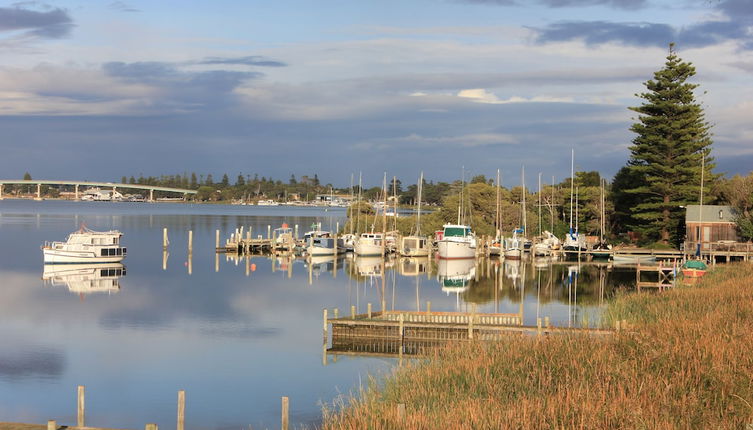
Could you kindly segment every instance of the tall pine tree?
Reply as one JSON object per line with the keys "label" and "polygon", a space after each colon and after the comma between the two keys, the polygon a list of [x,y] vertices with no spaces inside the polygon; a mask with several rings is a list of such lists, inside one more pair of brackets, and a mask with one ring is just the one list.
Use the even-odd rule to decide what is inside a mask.
{"label": "tall pine tree", "polygon": [[633,227],[644,234],[645,238],[666,243],[679,243],[684,232],[683,221],[685,211],[681,206],[699,203],[702,161],[705,157],[705,186],[715,177],[710,173],[714,166],[710,151],[712,142],[709,131],[710,125],[705,119],[703,108],[695,99],[693,92],[699,85],[685,82],[697,73],[691,63],[682,61],[674,51],[674,44],[670,44],[664,68],[654,73],[654,79],[644,83],[648,91],[637,95],[645,101],[641,106],[628,108],[640,114],[630,130],[637,134],[630,147],[631,155],[627,166],[635,181],[627,186],[625,192],[636,195],[638,203],[632,210]]}

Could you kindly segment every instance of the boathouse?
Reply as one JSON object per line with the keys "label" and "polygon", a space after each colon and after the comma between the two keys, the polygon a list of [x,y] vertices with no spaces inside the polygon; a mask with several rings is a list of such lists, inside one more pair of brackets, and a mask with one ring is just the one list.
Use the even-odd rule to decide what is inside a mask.
{"label": "boathouse", "polygon": [[700,243],[705,251],[709,248],[709,244],[723,242],[731,243],[738,241],[736,220],[737,214],[733,207],[726,205],[688,205],[686,209],[686,249],[696,249]]}

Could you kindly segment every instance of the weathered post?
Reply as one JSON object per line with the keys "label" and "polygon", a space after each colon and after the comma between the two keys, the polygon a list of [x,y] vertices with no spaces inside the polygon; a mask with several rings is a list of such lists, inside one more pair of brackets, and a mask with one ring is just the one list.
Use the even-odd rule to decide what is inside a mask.
{"label": "weathered post", "polygon": [[334,317],[335,319],[339,318],[339,310],[338,308],[334,308]]}
{"label": "weathered post", "polygon": [[271,237],[271,225],[268,225],[267,232],[267,239],[270,239]]}
{"label": "weathered post", "polygon": [[299,227],[297,223],[294,227],[294,231],[295,239],[298,239],[299,229]]}
{"label": "weathered post", "polygon": [[188,235],[188,250],[189,254],[192,253],[193,245],[193,231],[191,230],[189,230]]}
{"label": "weathered post", "polygon": [[537,335],[539,335],[539,337],[542,333],[542,320],[541,318],[537,318]]}
{"label": "weathered post", "polygon": [[405,419],[405,404],[403,403],[399,403],[397,406],[397,410],[398,420],[399,422],[403,422]]}
{"label": "weathered post", "polygon": [[168,230],[166,226],[164,229],[163,227],[163,249],[165,249],[167,248],[169,244],[168,235]]}
{"label": "weathered post", "polygon": [[85,427],[85,387],[80,384],[77,388],[77,427]]}
{"label": "weathered post", "polygon": [[218,249],[220,248],[220,231],[218,228],[215,233],[215,248]]}
{"label": "weathered post", "polygon": [[47,430],[57,430],[57,424],[55,420],[48,420],[47,425]]}
{"label": "weathered post", "polygon": [[281,420],[281,430],[289,430],[289,398],[285,396],[282,397]]}
{"label": "weathered post", "polygon": [[158,425],[154,423],[147,423],[145,426],[145,430],[158,430]]}
{"label": "weathered post", "polygon": [[179,390],[178,393],[177,416],[177,430],[184,430],[185,420],[185,390]]}
{"label": "weathered post", "polygon": [[372,305],[369,301],[369,303],[367,303],[367,314],[369,319],[373,318],[372,317]]}
{"label": "weathered post", "polygon": [[355,305],[351,305],[351,318],[354,319],[355,319],[356,313],[356,309]]}
{"label": "weathered post", "polygon": [[427,314],[430,314],[431,312],[431,301],[427,301],[426,304],[426,310]]}

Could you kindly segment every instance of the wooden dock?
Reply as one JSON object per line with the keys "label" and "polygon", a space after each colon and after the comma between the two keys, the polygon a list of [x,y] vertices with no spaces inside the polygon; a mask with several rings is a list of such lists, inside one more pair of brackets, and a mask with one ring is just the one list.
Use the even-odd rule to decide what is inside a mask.
{"label": "wooden dock", "polygon": [[[568,333],[599,335],[611,334],[613,330],[604,329],[555,327],[550,324],[549,317],[537,318],[537,326],[524,326],[521,313],[477,313],[417,311],[400,311],[368,312],[357,315],[352,307],[350,316],[340,317],[336,308],[331,319],[328,310],[324,310],[323,337],[323,364],[328,364],[327,356],[349,355],[386,357],[419,356],[428,355],[452,342],[483,341],[497,340],[514,335],[531,335],[535,336]],[[331,331],[331,346],[328,346],[328,338]]]}
{"label": "wooden dock", "polygon": [[[676,261],[671,264],[666,264],[660,261],[658,265],[646,265],[638,264],[636,267],[636,287],[639,292],[643,288],[658,288],[660,291],[664,289],[673,287],[680,271],[677,261]],[[646,281],[642,275],[643,274],[648,273],[653,279]]]}

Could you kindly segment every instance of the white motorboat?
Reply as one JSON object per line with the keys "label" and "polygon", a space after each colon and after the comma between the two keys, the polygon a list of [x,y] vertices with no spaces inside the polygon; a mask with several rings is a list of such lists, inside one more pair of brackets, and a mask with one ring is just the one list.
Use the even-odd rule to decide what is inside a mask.
{"label": "white motorboat", "polygon": [[113,263],[122,261],[126,257],[127,249],[120,246],[120,240],[122,233],[116,230],[100,232],[90,230],[82,226],[80,230],[70,234],[65,242],[46,242],[42,247],[45,264],[80,263]]}
{"label": "white motorboat", "polygon": [[466,259],[475,258],[476,253],[477,243],[475,235],[472,231],[470,226],[455,224],[445,224],[443,228],[442,238],[438,242],[438,255],[440,259]]}
{"label": "white motorboat", "polygon": [[86,294],[101,292],[111,293],[120,291],[119,279],[126,275],[126,270],[122,263],[106,263],[104,264],[77,264],[55,265],[45,265],[44,268],[42,278],[45,283],[49,283],[54,286],[65,285],[71,293]]}
{"label": "white motorboat", "polygon": [[384,238],[382,233],[362,233],[355,244],[354,249],[355,254],[359,256],[383,256],[385,252],[385,247]]}

